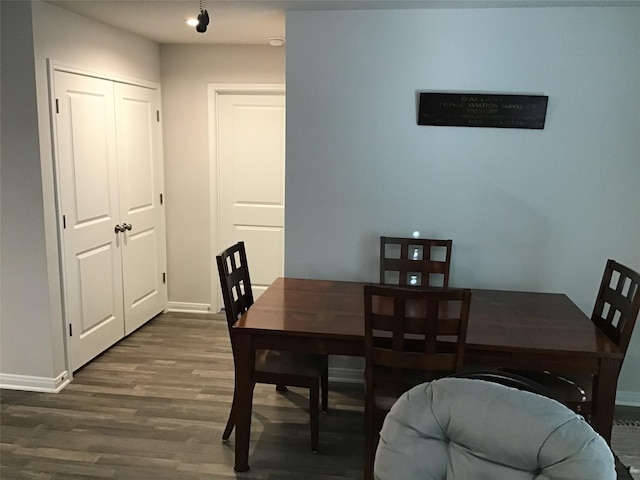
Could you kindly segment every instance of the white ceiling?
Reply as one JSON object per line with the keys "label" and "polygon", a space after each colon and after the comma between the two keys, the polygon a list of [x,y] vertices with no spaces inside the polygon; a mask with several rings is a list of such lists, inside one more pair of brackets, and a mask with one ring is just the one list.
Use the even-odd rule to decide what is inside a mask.
{"label": "white ceiling", "polygon": [[196,18],[200,10],[200,0],[44,0],[49,3],[76,13],[142,36],[158,43],[221,44],[267,44],[270,37],[285,37],[285,12],[289,10],[334,10],[381,9],[467,8],[530,7],[572,6],[640,6],[640,0],[205,0],[205,5],[211,20],[206,33],[197,33],[194,28],[186,25],[185,20],[190,17]]}

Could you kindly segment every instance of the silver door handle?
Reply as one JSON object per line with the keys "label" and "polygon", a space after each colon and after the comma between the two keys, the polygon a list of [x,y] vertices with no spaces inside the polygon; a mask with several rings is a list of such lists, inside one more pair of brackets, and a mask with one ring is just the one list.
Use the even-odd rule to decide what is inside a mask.
{"label": "silver door handle", "polygon": [[131,231],[132,230],[132,226],[131,224],[123,223],[122,226],[124,232],[125,228],[127,231]]}
{"label": "silver door handle", "polygon": [[116,225],[114,229],[116,234],[120,233],[125,231],[125,227],[117,224]]}

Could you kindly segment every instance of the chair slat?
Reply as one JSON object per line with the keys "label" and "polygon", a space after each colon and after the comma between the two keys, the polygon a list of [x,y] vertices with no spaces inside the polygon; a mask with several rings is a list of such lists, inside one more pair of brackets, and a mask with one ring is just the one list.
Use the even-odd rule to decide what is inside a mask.
{"label": "chair slat", "polygon": [[[452,244],[452,240],[413,238],[391,237],[381,236],[380,241],[380,284],[395,284],[403,286],[411,285],[411,276],[415,275],[415,286],[433,286],[448,287]],[[436,258],[433,250],[443,250],[442,258]],[[432,285],[435,281],[436,276],[443,277],[437,285]],[[390,276],[397,277],[397,280],[391,281]],[[418,254],[414,259],[414,252]]]}

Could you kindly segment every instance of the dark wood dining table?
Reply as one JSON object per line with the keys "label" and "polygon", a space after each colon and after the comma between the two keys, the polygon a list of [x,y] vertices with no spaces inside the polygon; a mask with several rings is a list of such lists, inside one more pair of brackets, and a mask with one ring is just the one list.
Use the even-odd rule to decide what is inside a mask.
{"label": "dark wood dining table", "polygon": [[[527,370],[550,370],[560,372],[577,372],[598,375],[593,394],[594,402],[591,425],[609,443],[611,436],[618,372],[624,354],[565,294],[473,289],[466,342],[465,363],[474,367],[506,367]],[[235,471],[248,471],[255,354],[255,349],[272,349],[364,357],[364,314],[363,283],[312,279],[277,278],[233,327],[235,347]]]}

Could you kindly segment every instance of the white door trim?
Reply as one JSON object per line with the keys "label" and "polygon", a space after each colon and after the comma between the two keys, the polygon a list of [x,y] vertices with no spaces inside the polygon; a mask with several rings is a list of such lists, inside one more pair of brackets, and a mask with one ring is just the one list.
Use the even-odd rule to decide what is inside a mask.
{"label": "white door trim", "polygon": [[221,247],[219,240],[219,191],[218,187],[219,167],[218,116],[219,96],[224,94],[271,93],[280,93],[285,94],[285,84],[224,84],[210,83],[208,87],[208,126],[209,148],[209,178],[210,200],[210,242],[209,249],[210,255],[209,259],[210,275],[210,299],[211,311],[215,313],[221,310],[222,305],[219,280],[215,258]]}
{"label": "white door trim", "polygon": [[140,78],[103,73],[84,69],[80,67],[49,59],[48,64],[49,71],[51,74],[54,70],[86,76],[99,78],[115,82],[134,85],[160,91],[160,84],[156,82],[145,80]]}

